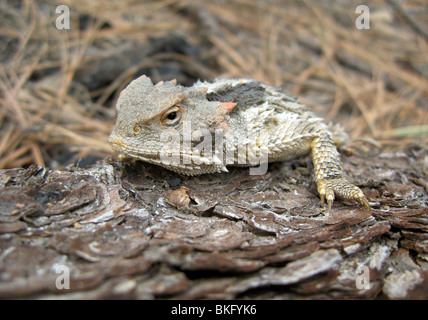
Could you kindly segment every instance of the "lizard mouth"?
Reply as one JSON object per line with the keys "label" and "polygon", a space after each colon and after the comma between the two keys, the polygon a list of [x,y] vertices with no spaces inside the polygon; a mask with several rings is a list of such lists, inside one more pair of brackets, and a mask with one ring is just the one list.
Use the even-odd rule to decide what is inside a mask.
{"label": "lizard mouth", "polygon": [[137,150],[120,139],[114,137],[110,137],[108,141],[112,149],[117,152],[125,156],[127,156],[137,158],[141,160],[151,162],[156,161],[158,157],[157,153],[155,154],[146,154],[141,153]]}
{"label": "lizard mouth", "polygon": [[122,151],[126,146],[121,140],[110,137],[108,142],[115,151]]}

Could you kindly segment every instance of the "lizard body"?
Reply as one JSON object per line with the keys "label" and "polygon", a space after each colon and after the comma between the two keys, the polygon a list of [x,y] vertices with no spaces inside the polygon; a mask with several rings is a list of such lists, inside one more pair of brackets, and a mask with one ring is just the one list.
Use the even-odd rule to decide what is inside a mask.
{"label": "lizard body", "polygon": [[191,175],[227,171],[227,165],[250,166],[256,174],[263,174],[268,162],[281,161],[312,153],[315,178],[322,205],[326,199],[330,210],[336,195],[344,199],[357,200],[369,210],[369,204],[361,190],[347,181],[343,175],[340,158],[328,127],[322,120],[293,98],[275,88],[254,80],[246,79],[219,79],[213,82],[197,82],[191,87],[185,87],[176,84],[175,80],[157,83],[155,86],[148,77],[142,76],[132,82],[121,92],[116,106],[117,112],[117,120],[109,139],[112,148],[124,158],[133,158],[156,164],[185,175]]}

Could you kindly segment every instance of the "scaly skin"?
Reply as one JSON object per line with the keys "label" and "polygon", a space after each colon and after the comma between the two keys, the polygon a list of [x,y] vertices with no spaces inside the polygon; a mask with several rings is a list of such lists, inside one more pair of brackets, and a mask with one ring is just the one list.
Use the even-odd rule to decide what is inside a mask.
{"label": "scaly skin", "polygon": [[334,143],[329,128],[322,121],[294,99],[273,87],[257,81],[244,79],[218,79],[212,83],[199,82],[188,88],[176,84],[175,80],[153,84],[149,78],[143,76],[131,82],[122,92],[116,106],[118,112],[116,124],[109,139],[112,148],[120,154],[122,158],[134,158],[153,163],[182,174],[191,175],[227,171],[227,165],[250,166],[260,170],[249,171],[258,174],[263,174],[267,162],[287,160],[308,153],[312,153],[317,188],[321,198],[321,204],[327,201],[330,213],[335,196],[346,199],[358,201],[370,211],[370,206],[362,191],[347,181],[343,175],[339,154]]}

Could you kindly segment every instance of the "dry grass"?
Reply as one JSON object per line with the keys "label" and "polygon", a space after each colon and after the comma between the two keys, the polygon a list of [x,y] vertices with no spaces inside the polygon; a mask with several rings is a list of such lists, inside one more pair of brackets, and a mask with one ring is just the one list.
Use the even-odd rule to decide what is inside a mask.
{"label": "dry grass", "polygon": [[[282,86],[329,120],[341,122],[353,139],[368,137],[400,145],[412,142],[426,145],[428,134],[428,41],[426,37],[428,9],[423,0],[405,1],[404,8],[394,6],[397,1],[385,1],[375,0],[370,2],[370,30],[357,30],[355,25],[357,1],[306,0],[302,1],[248,0],[218,1],[205,0],[200,2],[171,0],[157,1],[34,1],[26,0],[17,5],[16,1],[0,1],[0,168],[25,166],[32,163],[57,167],[90,156],[102,157],[112,155],[106,140],[114,124],[114,102],[119,91],[141,70],[151,70],[153,77],[158,77],[165,60],[174,61],[185,71],[202,78],[225,77],[251,77],[276,86]],[[140,59],[129,61],[118,54],[123,47],[148,44],[149,38],[162,37],[169,34],[182,38],[191,46],[204,48],[199,59],[182,52],[160,52],[149,56],[142,53]],[[93,69],[98,61],[112,61],[123,67],[100,87],[92,89],[78,78]],[[55,28],[55,7],[60,4],[67,4],[71,11],[71,30],[59,30]],[[212,66],[205,63],[207,57],[213,61]],[[102,72],[95,69],[94,76]]]}

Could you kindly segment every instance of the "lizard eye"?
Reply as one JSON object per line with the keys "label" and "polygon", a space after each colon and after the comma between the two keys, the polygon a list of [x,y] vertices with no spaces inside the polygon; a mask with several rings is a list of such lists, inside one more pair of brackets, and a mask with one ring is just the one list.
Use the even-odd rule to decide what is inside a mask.
{"label": "lizard eye", "polygon": [[174,106],[167,110],[162,116],[161,120],[162,124],[169,126],[172,126],[178,124],[181,118],[181,111],[179,106],[178,105],[174,105]]}
{"label": "lizard eye", "polygon": [[141,131],[141,126],[137,123],[133,126],[132,130],[135,135],[138,135]]}

